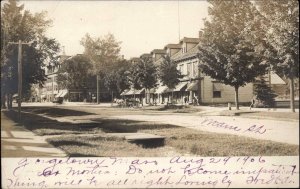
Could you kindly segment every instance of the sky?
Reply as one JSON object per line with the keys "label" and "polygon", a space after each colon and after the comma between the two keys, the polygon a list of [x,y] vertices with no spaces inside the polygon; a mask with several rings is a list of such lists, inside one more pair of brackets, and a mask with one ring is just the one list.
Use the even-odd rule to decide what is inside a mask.
{"label": "sky", "polygon": [[60,44],[64,47],[67,55],[73,55],[83,53],[83,47],[80,42],[87,32],[93,37],[101,37],[111,32],[119,42],[121,40],[121,54],[127,59],[134,57],[138,57],[144,53],[149,53],[154,49],[160,49],[170,43],[179,43],[179,30],[180,32],[180,38],[187,37],[198,37],[199,30],[203,27],[203,18],[207,17],[208,2],[204,1],[57,1],[18,1],[24,5],[26,10],[33,12],[48,11],[48,17],[53,21],[52,25],[47,31],[47,36],[57,39]]}

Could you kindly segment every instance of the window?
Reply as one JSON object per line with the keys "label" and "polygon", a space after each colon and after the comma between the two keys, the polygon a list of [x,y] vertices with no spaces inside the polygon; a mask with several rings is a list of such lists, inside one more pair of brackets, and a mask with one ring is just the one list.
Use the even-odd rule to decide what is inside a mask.
{"label": "window", "polygon": [[221,91],[213,91],[213,98],[221,98]]}
{"label": "window", "polygon": [[213,85],[213,98],[221,98],[221,92],[223,88],[222,84],[218,82],[214,82]]}
{"label": "window", "polygon": [[194,62],[193,65],[193,77],[197,77],[198,75],[198,69],[197,62]]}
{"label": "window", "polygon": [[192,66],[191,63],[188,63],[187,66],[187,76],[191,76],[192,72],[191,71]]}
{"label": "window", "polygon": [[183,75],[183,64],[182,64],[179,66],[179,70],[182,75]]}

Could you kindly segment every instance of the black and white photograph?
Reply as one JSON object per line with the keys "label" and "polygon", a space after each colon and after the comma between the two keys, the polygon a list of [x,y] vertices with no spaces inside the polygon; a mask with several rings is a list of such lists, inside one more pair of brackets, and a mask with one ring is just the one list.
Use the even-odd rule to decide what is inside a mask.
{"label": "black and white photograph", "polygon": [[1,188],[44,188],[238,188],[299,188],[299,2],[295,0],[214,0],[185,1],[181,0],[162,1],[53,0],[3,0],[1,4],[1,180]]}

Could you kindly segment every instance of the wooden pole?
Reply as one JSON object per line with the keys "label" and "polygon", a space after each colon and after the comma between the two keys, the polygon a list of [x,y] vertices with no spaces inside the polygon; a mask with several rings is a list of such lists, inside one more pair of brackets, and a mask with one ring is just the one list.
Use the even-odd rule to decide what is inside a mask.
{"label": "wooden pole", "polygon": [[22,93],[22,42],[23,41],[19,40],[18,47],[18,116],[20,122],[21,119],[21,109]]}

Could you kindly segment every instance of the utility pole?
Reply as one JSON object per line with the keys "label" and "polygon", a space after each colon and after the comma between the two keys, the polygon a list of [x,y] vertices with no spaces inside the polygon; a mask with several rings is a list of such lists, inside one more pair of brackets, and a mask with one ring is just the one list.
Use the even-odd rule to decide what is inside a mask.
{"label": "utility pole", "polygon": [[98,105],[100,101],[99,98],[99,75],[97,75],[97,103]]}
{"label": "utility pole", "polygon": [[9,44],[16,44],[18,45],[18,117],[20,122],[21,120],[21,109],[22,93],[22,45],[30,45],[31,43],[32,42],[28,43],[22,43],[21,39],[20,41],[19,39],[18,43],[16,42],[9,42]]}

